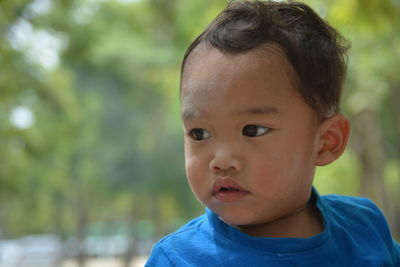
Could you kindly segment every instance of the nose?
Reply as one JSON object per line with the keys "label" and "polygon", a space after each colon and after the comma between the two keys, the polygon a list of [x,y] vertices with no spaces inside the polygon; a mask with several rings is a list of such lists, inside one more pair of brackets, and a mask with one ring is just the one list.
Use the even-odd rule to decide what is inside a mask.
{"label": "nose", "polygon": [[231,149],[225,149],[220,149],[215,152],[211,161],[210,162],[209,166],[210,170],[217,172],[218,171],[238,171],[242,170],[243,166],[243,161],[240,156]]}

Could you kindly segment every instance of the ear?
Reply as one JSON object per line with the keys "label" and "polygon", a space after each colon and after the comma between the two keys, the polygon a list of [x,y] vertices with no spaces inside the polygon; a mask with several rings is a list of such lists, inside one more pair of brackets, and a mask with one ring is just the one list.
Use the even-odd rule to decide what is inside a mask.
{"label": "ear", "polygon": [[320,137],[318,149],[318,152],[315,163],[316,166],[323,166],[328,164],[332,162],[338,158],[344,151],[347,145],[350,134],[350,123],[347,117],[339,113],[329,118],[324,120],[320,126]]}

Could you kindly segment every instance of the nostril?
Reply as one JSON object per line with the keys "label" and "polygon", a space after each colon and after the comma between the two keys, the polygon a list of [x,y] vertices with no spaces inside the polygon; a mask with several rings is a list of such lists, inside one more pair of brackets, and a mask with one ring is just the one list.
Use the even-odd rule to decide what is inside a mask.
{"label": "nostril", "polygon": [[242,167],[242,160],[236,155],[231,154],[233,153],[219,153],[213,156],[215,157],[210,161],[209,168],[210,170],[215,171],[239,171]]}
{"label": "nostril", "polygon": [[219,172],[224,173],[237,170],[237,168],[236,167],[231,165],[226,166],[222,166],[221,165],[217,166],[212,166],[212,168],[209,168],[215,172]]}

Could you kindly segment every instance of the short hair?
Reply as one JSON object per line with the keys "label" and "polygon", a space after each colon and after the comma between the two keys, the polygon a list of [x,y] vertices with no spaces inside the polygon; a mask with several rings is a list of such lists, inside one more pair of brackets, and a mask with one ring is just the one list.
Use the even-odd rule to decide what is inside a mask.
{"label": "short hair", "polygon": [[323,119],[340,111],[340,100],[343,83],[346,77],[347,65],[347,52],[350,43],[340,35],[337,31],[321,18],[307,5],[299,2],[249,1],[232,1],[227,6],[189,46],[184,55],[181,70],[182,75],[189,54],[201,43],[209,44],[213,47],[225,52],[238,53],[253,49],[266,44],[275,44],[282,48],[298,77],[299,82],[298,89],[305,100]]}

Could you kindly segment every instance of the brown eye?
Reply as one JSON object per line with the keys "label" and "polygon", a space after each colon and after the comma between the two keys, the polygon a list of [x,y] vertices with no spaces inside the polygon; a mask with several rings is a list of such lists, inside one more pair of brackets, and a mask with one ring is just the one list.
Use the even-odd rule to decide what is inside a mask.
{"label": "brown eye", "polygon": [[252,137],[256,137],[261,136],[265,134],[269,131],[270,131],[270,128],[264,126],[254,125],[247,125],[243,128],[242,133],[245,136]]}
{"label": "brown eye", "polygon": [[210,133],[206,130],[200,128],[197,128],[190,130],[188,134],[194,140],[199,141],[210,138],[211,137]]}

